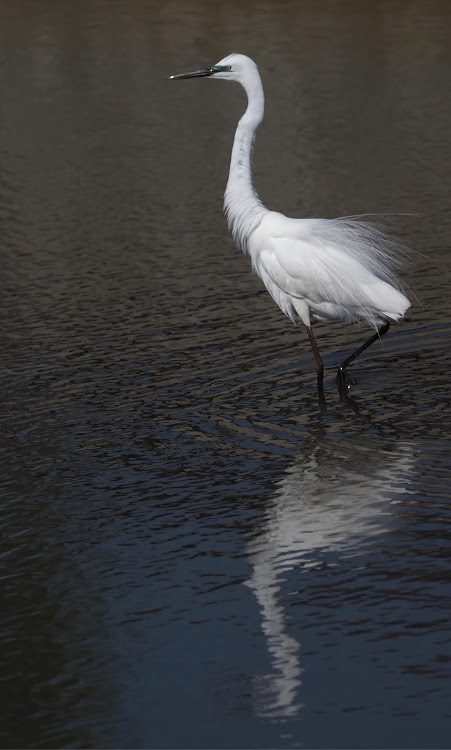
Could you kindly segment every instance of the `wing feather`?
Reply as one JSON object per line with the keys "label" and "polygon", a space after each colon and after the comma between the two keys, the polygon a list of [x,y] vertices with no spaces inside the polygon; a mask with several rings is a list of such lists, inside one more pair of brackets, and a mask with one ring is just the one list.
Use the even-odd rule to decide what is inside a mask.
{"label": "wing feather", "polygon": [[337,306],[337,311],[348,307],[352,313],[351,318],[365,318],[374,326],[378,312],[391,317],[398,317],[405,312],[410,303],[399,290],[399,283],[395,270],[403,259],[403,248],[390,238],[380,227],[362,220],[347,219],[329,220],[296,220],[269,211],[250,239],[249,249],[255,268],[274,297],[265,279],[269,279],[280,290],[293,298],[305,300],[312,309],[323,304]]}

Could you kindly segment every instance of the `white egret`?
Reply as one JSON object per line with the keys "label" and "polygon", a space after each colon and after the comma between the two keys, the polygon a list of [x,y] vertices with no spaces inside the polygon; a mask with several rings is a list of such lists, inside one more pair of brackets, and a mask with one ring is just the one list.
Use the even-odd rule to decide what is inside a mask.
{"label": "white egret", "polygon": [[310,322],[340,321],[346,323],[365,319],[377,332],[341,363],[337,374],[340,390],[347,390],[346,368],[364,350],[388,331],[391,322],[401,319],[411,304],[402,292],[395,270],[400,267],[400,245],[390,238],[383,227],[358,217],[348,217],[336,219],[295,219],[267,209],[260,199],[254,187],[252,171],[252,153],[256,132],[264,116],[264,93],[258,69],[253,60],[242,54],[231,54],[212,66],[191,72],[170,76],[174,79],[206,77],[235,81],[242,85],[248,97],[247,109],[237,125],[232,151],[229,176],[224,197],[224,208],[230,230],[238,247],[251,258],[252,266],[281,310],[294,322],[299,319],[305,324],[315,360],[319,394],[323,394],[323,364]]}

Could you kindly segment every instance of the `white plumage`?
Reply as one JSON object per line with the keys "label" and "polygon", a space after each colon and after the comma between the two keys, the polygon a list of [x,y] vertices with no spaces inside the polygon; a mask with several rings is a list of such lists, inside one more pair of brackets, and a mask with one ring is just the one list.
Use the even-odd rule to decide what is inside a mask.
{"label": "white plumage", "polygon": [[257,66],[249,57],[233,53],[211,67],[178,75],[171,78],[208,77],[236,81],[242,85],[248,96],[248,106],[237,127],[231,157],[229,177],[224,198],[224,208],[230,229],[238,247],[250,256],[253,268],[280,309],[293,321],[299,319],[306,325],[315,358],[319,390],[322,394],[323,365],[311,328],[311,321],[339,321],[347,323],[365,319],[378,332],[342,363],[338,371],[339,383],[345,388],[345,368],[357,355],[388,330],[389,324],[402,318],[411,303],[401,291],[396,271],[401,265],[402,248],[376,223],[357,217],[334,219],[297,219],[266,209],[254,188],[252,173],[252,154],[256,131],[264,116],[264,93]]}

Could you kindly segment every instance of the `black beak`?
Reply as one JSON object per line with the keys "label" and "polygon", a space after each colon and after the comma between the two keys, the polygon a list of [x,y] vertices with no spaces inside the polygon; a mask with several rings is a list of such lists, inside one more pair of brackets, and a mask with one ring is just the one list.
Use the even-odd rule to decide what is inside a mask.
{"label": "black beak", "polygon": [[181,79],[195,77],[204,77],[212,75],[215,72],[212,67],[206,68],[186,73],[178,74],[170,76],[170,79]]}

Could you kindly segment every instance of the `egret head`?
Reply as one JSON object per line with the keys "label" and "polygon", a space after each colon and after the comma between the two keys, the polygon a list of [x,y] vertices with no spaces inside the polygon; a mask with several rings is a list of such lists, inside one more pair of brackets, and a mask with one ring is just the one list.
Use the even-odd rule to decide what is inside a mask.
{"label": "egret head", "polygon": [[233,53],[224,58],[217,63],[211,66],[190,72],[170,76],[171,79],[177,79],[199,77],[211,77],[228,80],[236,81],[244,85],[245,80],[257,72],[257,66],[251,58],[241,54]]}

